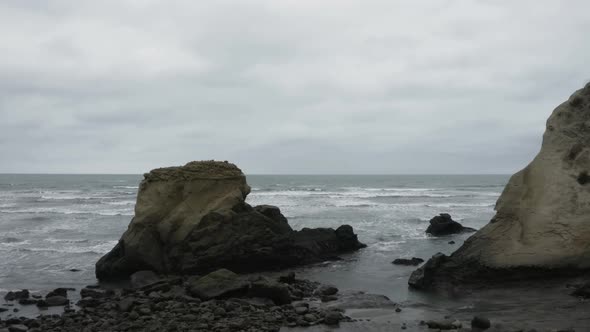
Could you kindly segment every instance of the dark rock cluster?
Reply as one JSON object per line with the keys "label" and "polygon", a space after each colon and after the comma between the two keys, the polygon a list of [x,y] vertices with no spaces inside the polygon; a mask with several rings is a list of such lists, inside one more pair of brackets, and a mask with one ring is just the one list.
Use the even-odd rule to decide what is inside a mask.
{"label": "dark rock cluster", "polygon": [[[104,289],[97,286],[88,286],[80,291],[81,299],[75,306],[69,304],[69,299],[63,315],[42,315],[35,318],[11,317],[0,322],[0,331],[26,331],[30,332],[51,331],[240,331],[278,331],[282,326],[301,327],[321,324],[337,325],[342,321],[350,321],[340,309],[322,307],[322,298],[329,295],[337,299],[338,289],[310,281],[297,279],[291,274],[274,280],[261,276],[239,276],[228,270],[220,270],[203,277],[170,277],[156,280],[139,288],[117,289]],[[62,297],[63,293],[60,289],[50,293],[47,298]],[[13,294],[7,298],[15,299]]]}

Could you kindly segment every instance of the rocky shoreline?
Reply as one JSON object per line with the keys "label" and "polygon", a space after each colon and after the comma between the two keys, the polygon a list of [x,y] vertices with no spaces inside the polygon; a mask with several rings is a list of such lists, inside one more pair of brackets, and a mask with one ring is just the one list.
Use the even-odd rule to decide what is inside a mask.
{"label": "rocky shoreline", "polygon": [[344,307],[358,305],[359,301],[368,306],[384,308],[397,308],[396,304],[383,296],[360,293],[341,294],[335,287],[297,278],[292,273],[273,279],[260,275],[237,275],[227,270],[219,270],[202,277],[170,276],[159,276],[150,271],[140,271],[133,276],[129,287],[115,288],[90,285],[80,290],[80,300],[74,304],[68,297],[68,289],[60,288],[48,293],[45,297],[33,296],[26,290],[11,292],[5,295],[6,304],[1,308],[5,311],[16,303],[26,306],[36,306],[43,310],[50,306],[60,306],[64,308],[63,314],[42,314],[36,317],[19,317],[17,312],[8,314],[0,323],[0,331],[27,331],[31,332],[46,331],[278,331],[283,327],[307,327],[316,325],[337,326],[342,322],[354,322],[344,314]]}
{"label": "rocky shoreline", "polygon": [[[543,313],[556,315],[553,319],[562,322],[562,328],[541,328],[553,324],[538,317],[531,310],[529,322],[522,313],[535,308],[523,308],[516,312],[505,311],[525,321],[510,319],[507,325],[499,312],[481,309],[462,312],[443,308],[425,310],[416,305],[395,303],[385,296],[347,290],[340,290],[336,287],[298,278],[292,273],[271,277],[259,274],[237,275],[227,270],[219,270],[204,276],[161,276],[149,271],[141,271],[135,274],[127,285],[89,285],[77,292],[71,289],[60,288],[49,292],[44,296],[24,290],[6,294],[0,326],[0,332],[80,331],[242,331],[246,332],[263,331],[392,331],[396,330],[419,331],[490,331],[525,332],[558,331],[563,332],[586,331],[578,326],[590,323],[590,317],[584,318],[590,296],[588,284],[562,285],[562,289],[568,292],[567,298],[555,297],[556,303],[568,304],[571,321],[559,318],[559,310]],[[25,316],[13,309],[38,306],[40,314]],[[514,289],[509,292],[529,294],[531,290],[543,289],[544,285],[538,284],[529,289]],[[571,303],[579,303],[575,313]],[[578,330],[570,327],[577,321]]]}

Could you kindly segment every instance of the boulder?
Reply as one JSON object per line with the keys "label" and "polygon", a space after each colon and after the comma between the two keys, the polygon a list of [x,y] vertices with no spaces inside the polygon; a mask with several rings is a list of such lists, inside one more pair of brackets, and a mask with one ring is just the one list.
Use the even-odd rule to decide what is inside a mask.
{"label": "boulder", "polygon": [[244,202],[250,190],[244,175],[239,168],[229,162],[201,161],[188,163],[184,166],[155,169],[145,175],[139,188],[134,218],[116,246],[96,263],[96,276],[100,279],[117,279],[126,278],[138,271],[149,270],[162,274],[202,274],[225,268],[238,272],[252,272],[277,269],[321,261],[332,258],[341,253],[360,249],[364,246],[357,238],[350,226],[342,226],[336,229],[306,229],[295,232],[277,207],[265,205],[253,207]]}
{"label": "boulder", "polygon": [[249,296],[257,298],[266,298],[270,299],[277,305],[281,305],[288,304],[292,302],[288,287],[285,285],[261,276],[259,276],[250,280],[250,288],[248,294]]}
{"label": "boulder", "polygon": [[496,214],[491,222],[470,237],[458,250],[441,262],[440,257],[433,258],[437,261],[428,273],[423,269],[417,270],[410,280],[410,284],[436,288],[437,284],[476,282],[483,279],[488,283],[496,283],[506,280],[527,280],[552,276],[574,275],[590,269],[590,224],[587,219],[590,214],[590,120],[590,83],[583,88],[575,92],[570,98],[555,109],[547,122],[541,150],[531,163],[522,170],[512,176],[496,204]]}
{"label": "boulder", "polygon": [[444,213],[436,216],[430,220],[430,224],[426,231],[429,234],[435,236],[441,236],[461,233],[466,232],[475,232],[476,230],[472,228],[462,226],[461,224],[457,222],[452,219],[451,215]]}
{"label": "boulder", "polygon": [[411,266],[415,266],[419,265],[424,262],[424,259],[414,257],[410,259],[401,258],[395,259],[392,263],[392,264],[397,265]]}

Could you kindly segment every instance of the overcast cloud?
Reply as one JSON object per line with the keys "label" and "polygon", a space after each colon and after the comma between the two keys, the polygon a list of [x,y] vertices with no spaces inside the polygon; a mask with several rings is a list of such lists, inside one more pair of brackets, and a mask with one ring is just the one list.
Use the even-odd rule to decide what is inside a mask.
{"label": "overcast cloud", "polygon": [[248,173],[512,173],[525,166],[539,150],[546,119],[554,108],[588,80],[590,2],[541,0],[323,1],[314,0],[268,1],[40,1],[4,0],[0,4],[0,172],[81,173],[141,173],[158,166],[179,165],[191,160],[217,159],[235,162]]}

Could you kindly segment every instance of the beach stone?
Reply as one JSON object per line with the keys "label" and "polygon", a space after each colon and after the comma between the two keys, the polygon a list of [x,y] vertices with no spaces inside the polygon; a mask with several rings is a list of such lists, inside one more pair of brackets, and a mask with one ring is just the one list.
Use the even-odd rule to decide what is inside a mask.
{"label": "beach stone", "polygon": [[58,288],[50,292],[46,295],[46,298],[56,296],[63,296],[61,297],[67,298],[68,296],[67,291],[70,289],[64,288]]}
{"label": "beach stone", "polygon": [[305,314],[303,317],[303,319],[307,322],[312,323],[310,322],[315,322],[319,319],[313,314]]}
{"label": "beach stone", "polygon": [[17,302],[21,305],[33,305],[37,304],[38,300],[34,299],[21,299]]}
{"label": "beach stone", "polygon": [[309,312],[309,309],[306,307],[297,307],[294,309],[297,314],[299,315],[303,315]]}
{"label": "beach stone", "polygon": [[264,277],[260,276],[250,281],[249,295],[253,297],[268,298],[272,300],[275,304],[280,305],[288,304],[292,302],[288,287],[285,285]]}
{"label": "beach stone", "polygon": [[419,265],[424,262],[424,259],[414,257],[410,259],[400,258],[396,259],[391,263],[395,265],[415,266]]}
{"label": "beach stone", "polygon": [[456,329],[453,325],[453,321],[449,320],[445,320],[437,321],[431,320],[426,322],[426,324],[430,330],[431,329],[449,330]]}
{"label": "beach stone", "polygon": [[29,330],[28,327],[22,324],[18,324],[14,325],[10,325],[8,328],[9,332],[26,332]]}
{"label": "beach stone", "polygon": [[133,306],[134,304],[135,298],[129,297],[121,299],[118,303],[118,307],[120,311],[125,312],[129,312]]}
{"label": "beach stone", "polygon": [[139,271],[134,273],[130,276],[131,286],[134,288],[141,288],[148,285],[153,284],[159,281],[160,277],[154,272],[149,270],[145,270],[143,271]]}
{"label": "beach stone", "polygon": [[338,293],[338,288],[335,287],[330,285],[323,285],[325,286],[321,286],[318,291],[320,295],[325,296],[330,296],[334,295]]}
{"label": "beach stone", "polygon": [[490,328],[491,327],[491,323],[489,319],[488,319],[484,317],[476,316],[472,319],[471,324],[472,328],[475,328],[485,330]]}
{"label": "beach stone", "polygon": [[11,291],[6,294],[4,298],[5,300],[10,301],[25,299],[28,299],[30,294],[28,290],[26,289],[22,289],[24,290],[16,291]]}
{"label": "beach stone", "polygon": [[107,292],[101,289],[86,288],[82,288],[80,292],[80,296],[83,298],[89,297],[92,298],[102,298],[107,296]]}
{"label": "beach stone", "polygon": [[55,306],[62,306],[68,304],[69,304],[69,300],[65,297],[61,296],[50,296],[52,297],[47,297],[45,300],[46,305],[50,307]]}
{"label": "beach stone", "polygon": [[443,213],[438,216],[436,216],[430,220],[430,224],[426,231],[429,234],[435,236],[441,236],[445,235],[456,234],[466,232],[475,232],[476,230],[472,228],[462,226],[461,224],[457,222],[452,219],[451,215]]}
{"label": "beach stone", "polygon": [[207,300],[215,298],[225,297],[229,297],[237,294],[246,292],[250,284],[245,280],[233,272],[226,269],[220,269],[196,280],[189,284],[189,292],[194,296],[198,297],[203,300]]}
{"label": "beach stone", "polygon": [[340,321],[341,321],[343,317],[341,313],[337,311],[329,311],[324,318],[324,323],[327,325],[338,325]]}
{"label": "beach stone", "polygon": [[98,279],[123,279],[138,271],[149,270],[164,274],[204,274],[223,268],[238,272],[255,272],[323,261],[335,257],[340,253],[352,251],[365,247],[358,239],[351,226],[344,225],[334,229],[326,228],[293,230],[278,207],[263,205],[252,207],[244,201],[251,190],[241,169],[231,163],[214,161],[191,162],[181,167],[158,168],[145,175],[138,192],[134,218],[116,246],[96,263],[96,275]]}

